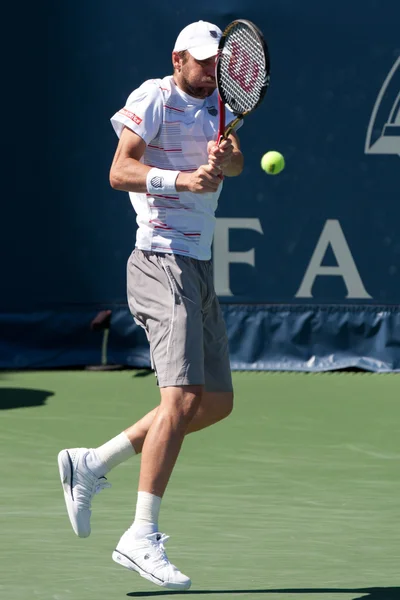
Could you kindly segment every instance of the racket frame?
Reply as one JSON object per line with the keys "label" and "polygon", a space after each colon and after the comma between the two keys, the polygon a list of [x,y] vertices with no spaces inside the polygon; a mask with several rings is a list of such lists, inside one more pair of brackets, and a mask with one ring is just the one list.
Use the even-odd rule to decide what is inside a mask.
{"label": "racket frame", "polygon": [[[263,99],[268,88],[270,76],[270,61],[268,48],[262,33],[256,25],[250,21],[243,19],[237,19],[229,24],[225,29],[220,39],[216,61],[216,79],[218,94],[219,124],[217,140],[219,144],[222,139],[226,139],[234,129],[239,122],[247,115],[254,111],[259,106]],[[239,23],[243,23],[255,34],[262,46],[265,58],[266,66],[266,78],[259,98],[256,104],[249,110],[240,113],[232,109],[221,91],[219,83],[220,79],[220,61],[226,41],[228,35],[232,28]],[[236,117],[225,129],[225,113],[226,115],[225,105],[227,105]]]}

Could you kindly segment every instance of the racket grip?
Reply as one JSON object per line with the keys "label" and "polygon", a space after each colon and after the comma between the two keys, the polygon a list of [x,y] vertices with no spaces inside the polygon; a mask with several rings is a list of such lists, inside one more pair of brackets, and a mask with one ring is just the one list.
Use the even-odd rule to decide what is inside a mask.
{"label": "racket grip", "polygon": [[[225,106],[222,100],[220,95],[218,93],[218,98],[219,120],[219,125],[217,137],[217,144],[219,145],[224,138],[225,120]],[[223,181],[224,177],[224,176],[222,172],[217,176]]]}
{"label": "racket grip", "polygon": [[218,99],[219,121],[219,126],[218,128],[217,141],[219,145],[223,138],[224,140],[225,120],[225,106],[222,100],[220,95],[218,93]]}

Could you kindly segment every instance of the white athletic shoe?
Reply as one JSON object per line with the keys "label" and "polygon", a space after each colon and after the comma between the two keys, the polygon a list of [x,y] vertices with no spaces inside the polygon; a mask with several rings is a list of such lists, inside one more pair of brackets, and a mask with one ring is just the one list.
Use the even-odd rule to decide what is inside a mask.
{"label": "white athletic shoe", "polygon": [[121,538],[116,549],[112,555],[113,560],[119,564],[129,569],[138,573],[143,577],[155,584],[162,587],[175,590],[186,590],[190,588],[191,584],[191,580],[177,569],[169,560],[165,552],[164,544],[169,538],[169,536],[159,533],[150,534],[141,539],[135,539],[129,529]]}
{"label": "white athletic shoe", "polygon": [[91,508],[91,502],[94,495],[98,493],[103,489],[111,485],[104,476],[99,478],[90,471],[86,465],[86,457],[89,452],[88,448],[74,448],[62,450],[58,455],[58,461],[60,476],[64,492],[64,496],[69,518],[74,531],[79,537],[89,537],[91,530],[90,526]]}

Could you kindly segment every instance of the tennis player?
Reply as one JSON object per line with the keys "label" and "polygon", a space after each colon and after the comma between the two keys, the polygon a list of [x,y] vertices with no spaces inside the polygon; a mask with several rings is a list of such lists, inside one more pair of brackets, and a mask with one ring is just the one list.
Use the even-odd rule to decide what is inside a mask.
{"label": "tennis player", "polygon": [[[161,397],[160,404],[138,422],[98,448],[78,448],[61,450],[58,461],[67,509],[73,529],[78,536],[87,537],[90,533],[91,502],[94,494],[109,486],[105,476],[111,469],[136,454],[142,453],[135,520],[120,539],[112,556],[115,561],[160,586],[178,590],[188,589],[192,582],[168,560],[163,546],[169,537],[159,531],[158,522],[161,502],[186,434],[200,430],[227,417],[233,409],[233,393],[226,330],[213,284],[211,250],[217,204],[225,176],[238,176],[243,170],[243,159],[236,131],[217,145],[218,119],[215,62],[221,29],[207,22],[199,21],[186,26],[178,36],[172,53],[173,75],[146,81],[128,97],[126,105],[112,117],[111,122],[119,140],[110,172],[110,182],[114,189],[128,192],[137,217],[136,246],[127,264],[127,289],[129,306],[136,322],[145,329],[149,341],[152,365],[156,374]],[[227,109],[226,123],[235,117]]]}

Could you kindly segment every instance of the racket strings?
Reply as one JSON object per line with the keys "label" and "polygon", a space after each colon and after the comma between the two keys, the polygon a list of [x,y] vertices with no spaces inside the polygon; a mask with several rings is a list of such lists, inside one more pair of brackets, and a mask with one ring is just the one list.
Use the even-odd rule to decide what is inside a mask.
{"label": "racket strings", "polygon": [[220,66],[220,85],[226,102],[234,112],[245,113],[253,109],[259,101],[266,84],[267,70],[264,48],[257,35],[253,30],[239,23],[230,31],[223,49],[219,58]]}

